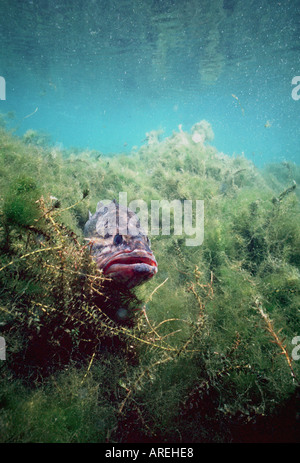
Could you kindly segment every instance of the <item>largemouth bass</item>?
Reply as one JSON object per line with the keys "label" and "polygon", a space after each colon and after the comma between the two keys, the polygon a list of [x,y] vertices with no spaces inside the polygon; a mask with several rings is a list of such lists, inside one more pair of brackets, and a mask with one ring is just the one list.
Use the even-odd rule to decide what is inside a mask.
{"label": "largemouth bass", "polygon": [[149,238],[141,227],[139,219],[134,212],[114,201],[105,206],[101,201],[97,205],[96,212],[93,214],[89,213],[89,219],[85,225],[84,230],[85,239],[90,242],[93,256],[98,268],[102,270],[104,275],[111,279],[115,282],[128,288],[132,288],[143,283],[153,277],[157,272],[158,268],[156,260],[151,250]]}

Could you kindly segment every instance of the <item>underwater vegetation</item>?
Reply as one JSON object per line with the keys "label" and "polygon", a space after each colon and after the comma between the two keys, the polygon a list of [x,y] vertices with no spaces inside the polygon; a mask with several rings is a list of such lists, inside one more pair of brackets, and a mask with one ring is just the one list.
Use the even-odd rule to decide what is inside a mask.
{"label": "underwater vegetation", "polygon": [[[94,151],[70,152],[42,143],[36,133],[19,138],[0,128],[0,334],[6,340],[6,360],[0,362],[0,441],[5,442],[205,442],[296,441],[299,437],[299,392],[300,360],[293,358],[293,339],[300,334],[300,212],[299,199],[300,167],[292,163],[274,164],[260,169],[242,156],[231,157],[210,146],[214,134],[208,121],[200,121],[187,133],[180,128],[170,137],[163,139],[161,133],[149,132],[144,146],[128,155],[108,157]],[[152,199],[205,200],[204,243],[200,246],[186,246],[185,235],[174,236],[171,220],[171,235],[150,235],[159,270],[154,279],[134,289],[120,288],[102,274],[96,266],[83,235],[83,227],[100,199],[118,199],[119,192],[127,192],[128,200],[142,199],[150,206]],[[115,320],[114,313],[123,308],[131,315],[127,321]]]}

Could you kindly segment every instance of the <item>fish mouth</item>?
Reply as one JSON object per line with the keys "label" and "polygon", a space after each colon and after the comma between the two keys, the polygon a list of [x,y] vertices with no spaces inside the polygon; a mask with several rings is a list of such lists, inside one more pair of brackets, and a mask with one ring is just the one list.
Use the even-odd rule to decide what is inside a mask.
{"label": "fish mouth", "polygon": [[112,256],[102,267],[103,273],[115,279],[116,278],[125,282],[131,279],[143,281],[152,277],[157,273],[157,263],[152,253],[141,250],[136,250],[134,251],[122,251]]}
{"label": "fish mouth", "polygon": [[157,263],[153,255],[153,254],[143,251],[123,251],[118,253],[109,259],[103,267],[103,274],[107,274],[114,270],[111,268],[116,265],[121,266],[130,266],[139,264],[143,264],[147,265],[151,267],[157,268]]}

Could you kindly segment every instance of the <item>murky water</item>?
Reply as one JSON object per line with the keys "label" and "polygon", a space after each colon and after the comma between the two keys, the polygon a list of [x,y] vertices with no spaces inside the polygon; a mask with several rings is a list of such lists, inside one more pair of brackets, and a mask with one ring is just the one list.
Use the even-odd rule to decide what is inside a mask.
{"label": "murky water", "polygon": [[132,147],[141,145],[148,130],[164,129],[166,137],[181,124],[187,132],[195,122],[205,119],[211,123],[215,134],[214,145],[227,154],[243,153],[258,165],[273,160],[289,160],[299,162],[299,101],[292,98],[292,79],[300,73],[300,1],[184,0],[121,0],[66,0],[0,0],[0,74],[6,81],[6,101],[0,101],[0,113],[10,113],[10,123],[20,135],[31,129],[47,132],[53,142],[65,147],[73,146],[100,150],[104,153],[130,151]]}

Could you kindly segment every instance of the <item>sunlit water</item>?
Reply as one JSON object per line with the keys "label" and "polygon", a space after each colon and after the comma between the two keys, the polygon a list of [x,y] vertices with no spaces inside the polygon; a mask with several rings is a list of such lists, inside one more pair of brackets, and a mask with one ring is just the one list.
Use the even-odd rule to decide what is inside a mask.
{"label": "sunlit water", "polygon": [[167,137],[182,124],[183,130],[188,131],[195,122],[205,119],[211,123],[215,134],[214,145],[227,154],[243,153],[257,164],[273,161],[291,160],[299,164],[299,125],[300,101],[292,99],[292,78],[300,74],[300,2],[296,0],[285,1],[263,0],[64,0],[0,0],[0,31],[1,47],[0,74],[6,80],[6,101],[0,101],[0,113],[15,112],[10,124],[22,136],[29,128],[49,133],[53,143],[66,148],[73,147],[95,149],[105,153],[126,152],[144,143],[146,131],[162,129]]}

